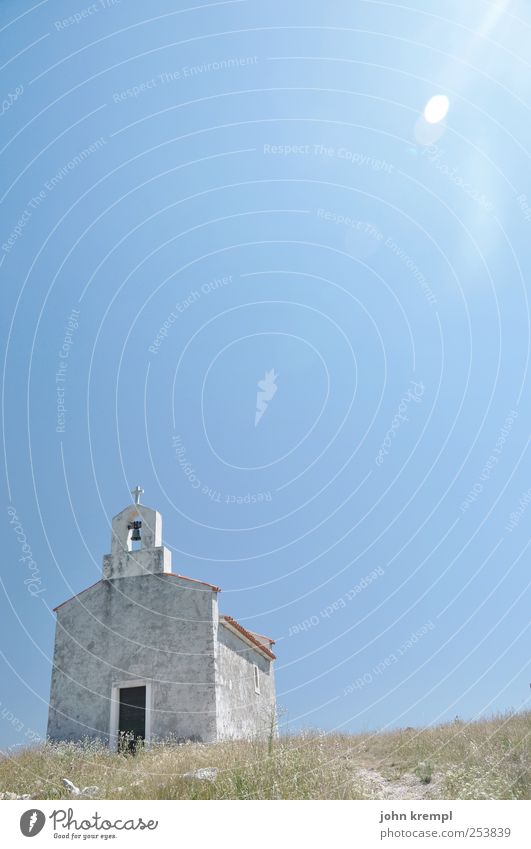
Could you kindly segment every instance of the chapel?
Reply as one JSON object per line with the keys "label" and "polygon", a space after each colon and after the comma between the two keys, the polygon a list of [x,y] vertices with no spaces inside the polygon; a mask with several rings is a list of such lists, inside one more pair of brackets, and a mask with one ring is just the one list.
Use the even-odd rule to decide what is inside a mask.
{"label": "chapel", "polygon": [[104,555],[101,580],[54,608],[57,616],[47,734],[50,740],[78,740],[95,737],[108,743],[113,749],[161,740],[212,742],[221,740],[264,737],[276,732],[276,707],[272,639],[253,632],[218,610],[219,586],[181,575],[172,564],[172,552],[163,545],[161,513],[140,503],[141,487],[133,491],[134,501],[112,519],[111,553]]}

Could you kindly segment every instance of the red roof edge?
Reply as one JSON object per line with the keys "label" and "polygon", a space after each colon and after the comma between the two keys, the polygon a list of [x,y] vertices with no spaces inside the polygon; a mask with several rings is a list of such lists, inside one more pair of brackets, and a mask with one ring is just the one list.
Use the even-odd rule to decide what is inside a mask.
{"label": "red roof edge", "polygon": [[171,572],[169,573],[163,573],[189,581],[202,584],[202,585],[210,587],[212,591],[217,592],[221,592],[221,588],[210,583],[197,579],[191,578],[187,576],[180,574]]}
{"label": "red roof edge", "polygon": [[273,639],[267,636],[260,634],[257,632],[250,632],[255,636],[264,639],[267,641],[272,645],[274,645],[276,641]]}
{"label": "red roof edge", "polygon": [[232,616],[225,615],[220,617],[237,630],[250,641],[260,650],[264,652],[269,657],[274,660],[276,659],[275,654],[262,643],[259,642],[252,633],[239,624]]}

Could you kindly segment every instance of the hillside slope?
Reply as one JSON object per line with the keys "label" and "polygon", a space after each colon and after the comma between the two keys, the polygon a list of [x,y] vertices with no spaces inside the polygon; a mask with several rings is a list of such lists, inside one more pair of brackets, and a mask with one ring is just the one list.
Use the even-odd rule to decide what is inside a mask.
{"label": "hillside slope", "polygon": [[[5,798],[26,794],[29,798],[44,799],[73,798],[73,791],[64,786],[63,779],[71,781],[78,789],[88,788],[84,797],[103,798],[192,799],[196,798],[241,799],[531,799],[531,712],[501,716],[473,723],[457,722],[427,729],[407,729],[386,733],[345,735],[311,732],[264,742],[252,741],[203,745],[195,743],[180,745],[160,744],[134,755],[111,754],[99,745],[47,744],[3,754],[0,758],[0,794]],[[199,776],[185,775],[205,768]]]}

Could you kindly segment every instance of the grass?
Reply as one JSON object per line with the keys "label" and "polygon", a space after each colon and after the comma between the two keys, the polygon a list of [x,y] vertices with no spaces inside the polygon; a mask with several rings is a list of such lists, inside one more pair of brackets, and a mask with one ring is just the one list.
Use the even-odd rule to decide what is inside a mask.
{"label": "grass", "polygon": [[428,784],[431,782],[433,774],[433,768],[431,764],[426,762],[422,762],[415,768],[414,773],[422,784]]}
{"label": "grass", "polygon": [[[473,723],[456,722],[426,729],[404,729],[391,732],[347,735],[310,732],[269,741],[238,741],[206,745],[195,743],[177,745],[163,742],[133,755],[111,753],[99,744],[88,741],[82,744],[44,744],[0,756],[0,791],[28,795],[36,799],[61,799],[72,798],[61,781],[68,777],[77,787],[98,786],[95,798],[124,799],[293,799],[437,798],[444,799],[531,799],[531,711],[499,716]],[[202,767],[216,767],[219,771],[213,782],[186,779],[183,774]]]}

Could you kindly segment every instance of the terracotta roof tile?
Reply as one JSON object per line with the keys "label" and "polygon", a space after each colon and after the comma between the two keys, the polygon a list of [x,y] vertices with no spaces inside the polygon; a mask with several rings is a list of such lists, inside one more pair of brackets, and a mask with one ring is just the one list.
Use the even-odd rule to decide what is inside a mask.
{"label": "terracotta roof tile", "polygon": [[260,650],[266,654],[269,657],[275,661],[276,657],[273,652],[262,643],[257,640],[255,636],[241,625],[232,617],[227,615],[224,615],[219,618],[226,622],[238,631],[244,636]]}
{"label": "terracotta roof tile", "polygon": [[257,632],[250,632],[256,637],[264,639],[272,645],[274,645],[276,641],[273,639],[264,635],[260,634]]}

